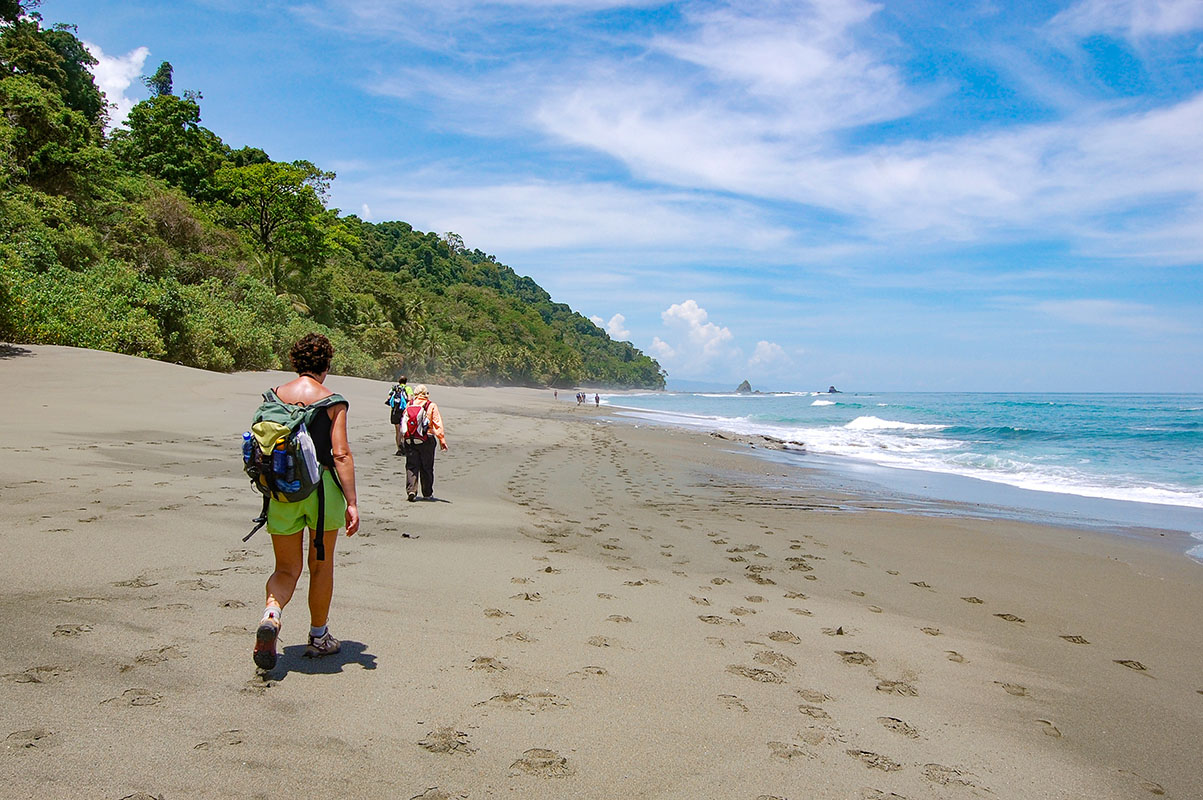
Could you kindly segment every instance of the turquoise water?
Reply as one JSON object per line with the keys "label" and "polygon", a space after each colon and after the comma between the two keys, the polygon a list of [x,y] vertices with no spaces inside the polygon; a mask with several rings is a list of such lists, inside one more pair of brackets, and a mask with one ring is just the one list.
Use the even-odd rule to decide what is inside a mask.
{"label": "turquoise water", "polygon": [[[604,401],[623,415],[651,422],[749,435],[762,434],[799,443],[806,453],[872,463],[877,466],[949,474],[1035,491],[1169,507],[1203,509],[1203,395],[910,393],[784,394],[647,393],[606,396]],[[1189,531],[1203,540],[1203,531]]]}

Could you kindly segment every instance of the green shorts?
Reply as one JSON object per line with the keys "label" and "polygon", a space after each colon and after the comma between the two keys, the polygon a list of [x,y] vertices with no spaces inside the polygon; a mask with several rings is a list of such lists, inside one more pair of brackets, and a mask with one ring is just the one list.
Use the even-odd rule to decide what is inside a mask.
{"label": "green shorts", "polygon": [[[268,508],[267,531],[274,535],[293,535],[305,528],[315,529],[318,519],[318,496],[316,490],[306,498],[297,502],[283,502],[272,499]],[[335,482],[333,472],[324,468],[322,490],[325,494],[325,518],[322,531],[337,530],[345,525],[346,501],[341,491]]]}

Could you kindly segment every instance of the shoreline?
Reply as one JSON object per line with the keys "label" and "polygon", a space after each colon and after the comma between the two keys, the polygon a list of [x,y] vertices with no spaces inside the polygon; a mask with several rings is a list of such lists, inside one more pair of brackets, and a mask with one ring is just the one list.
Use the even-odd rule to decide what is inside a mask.
{"label": "shoreline", "polygon": [[1144,540],[1158,546],[1167,546],[1194,561],[1203,564],[1203,507],[1106,497],[1085,493],[1019,486],[1001,479],[916,466],[885,464],[845,455],[806,452],[804,442],[785,442],[768,434],[738,433],[719,429],[707,430],[706,426],[656,419],[658,412],[610,403],[613,417],[627,424],[656,426],[716,437],[749,449],[745,454],[785,463],[815,478],[805,485],[818,488],[828,485],[866,496],[866,501],[892,503],[903,513],[1008,520],[1097,531]]}
{"label": "shoreline", "polygon": [[[1114,535],[1020,522],[898,513],[841,487],[798,484],[799,472],[702,434],[627,424],[598,409],[557,404],[543,390],[430,387],[445,419],[450,450],[436,458],[436,503],[406,503],[383,400],[389,383],[331,376],[326,384],[348,398],[363,527],[359,536],[339,538],[331,631],[345,643],[341,655],[304,660],[306,577],[284,615],[281,664],[268,676],[256,675],[249,656],[271,554],[265,533],[240,543],[259,504],[237,461],[237,443],[261,392],[285,373],[222,375],[110,354],[40,346],[23,358],[0,358],[8,428],[0,447],[0,486],[16,518],[0,535],[9,558],[0,563],[0,609],[10,647],[0,654],[0,776],[18,796],[276,796],[334,782],[345,797],[460,798],[754,797],[877,800],[884,798],[1193,798],[1203,793],[1193,742],[1203,738],[1203,573],[1168,549]],[[90,396],[82,406],[72,390],[83,382]]]}

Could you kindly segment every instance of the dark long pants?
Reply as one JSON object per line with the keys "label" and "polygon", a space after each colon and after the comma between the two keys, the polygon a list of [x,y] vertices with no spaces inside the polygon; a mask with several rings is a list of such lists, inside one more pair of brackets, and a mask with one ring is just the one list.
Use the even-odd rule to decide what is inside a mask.
{"label": "dark long pants", "polygon": [[406,453],[406,490],[408,495],[417,494],[420,482],[422,497],[429,497],[433,495],[434,475],[434,464],[437,445],[437,439],[431,437],[421,444],[408,445]]}

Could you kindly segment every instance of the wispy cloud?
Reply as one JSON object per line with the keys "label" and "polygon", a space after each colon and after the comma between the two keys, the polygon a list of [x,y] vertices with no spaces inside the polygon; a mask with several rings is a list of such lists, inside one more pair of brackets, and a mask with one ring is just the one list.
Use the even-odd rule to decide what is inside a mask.
{"label": "wispy cloud", "polygon": [[1103,299],[1044,300],[1032,306],[1035,311],[1073,325],[1106,328],[1118,328],[1136,334],[1152,336],[1198,332],[1197,326],[1193,328],[1169,316],[1164,312],[1148,305]]}
{"label": "wispy cloud", "polygon": [[1157,35],[1172,35],[1203,30],[1203,4],[1195,0],[1083,0],[1054,16],[1050,23],[1052,29],[1066,31],[1081,36],[1097,33],[1116,33],[1132,38],[1138,38]]}

